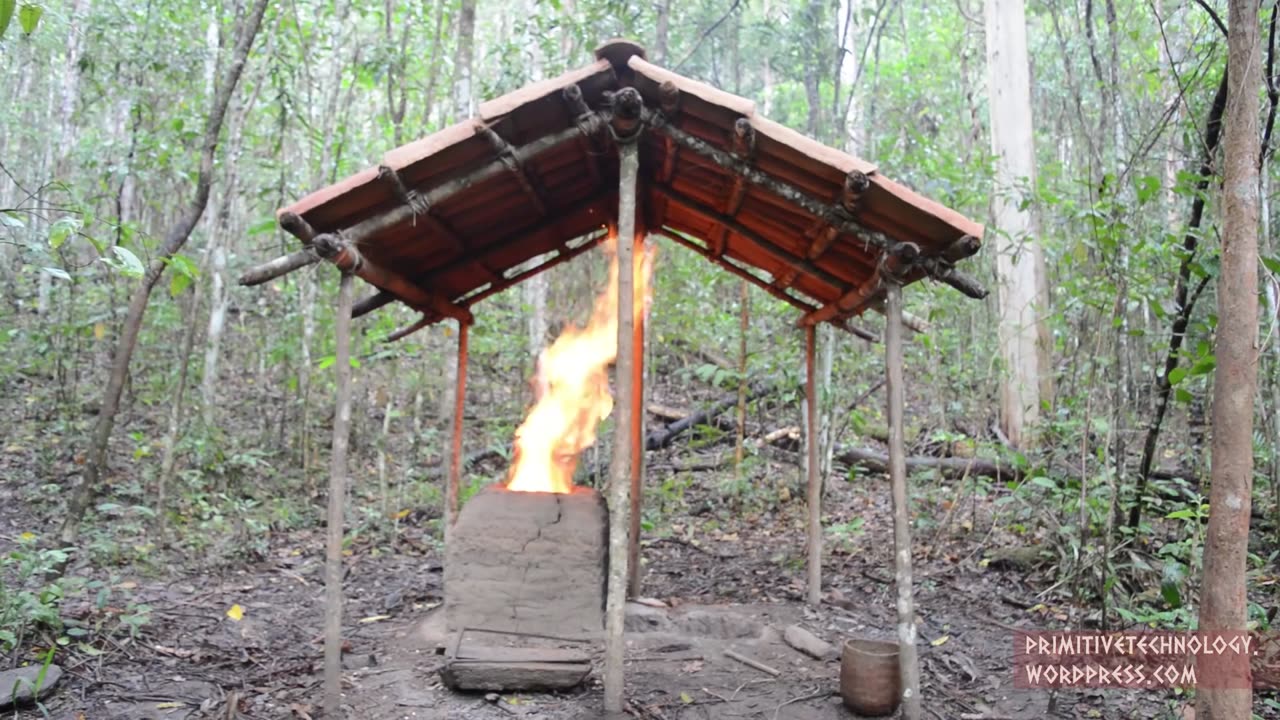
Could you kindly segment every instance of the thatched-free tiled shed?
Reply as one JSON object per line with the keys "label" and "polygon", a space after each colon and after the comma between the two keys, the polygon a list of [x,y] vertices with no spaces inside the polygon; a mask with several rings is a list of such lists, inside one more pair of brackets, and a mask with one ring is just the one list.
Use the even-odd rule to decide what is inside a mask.
{"label": "thatched-free tiled shed", "polygon": [[[872,164],[809,139],[758,114],[752,102],[655,66],[631,42],[614,41],[598,49],[596,63],[481,104],[477,116],[387,153],[378,165],[308,195],[278,212],[281,225],[304,243],[301,250],[248,271],[241,283],[255,285],[325,258],[374,287],[340,322],[398,300],[422,313],[419,322],[396,333],[395,338],[449,317],[460,323],[459,386],[465,367],[467,327],[476,303],[591,248],[618,226],[620,262],[630,263],[636,236],[662,234],[796,307],[806,330],[810,427],[813,423],[813,326],[825,321],[855,332],[847,322],[869,309],[885,310],[889,376],[890,455],[901,462],[901,287],[929,276],[977,299],[986,292],[954,265],[979,250],[983,227],[887,178]],[[619,296],[618,381],[619,406],[615,452],[627,456],[612,480],[611,527],[631,549],[630,558],[611,547],[610,568],[634,566],[638,550],[639,436],[638,341],[631,327],[627,280]],[[900,581],[907,590],[906,618],[910,617],[910,561],[904,465],[892,461]],[[606,706],[621,702],[620,590],[610,585]],[[815,443],[810,442],[810,600],[818,598],[820,551]],[[461,413],[460,388],[449,477],[446,534],[456,513]],[[905,689],[919,688],[915,681],[914,625],[900,624]]]}

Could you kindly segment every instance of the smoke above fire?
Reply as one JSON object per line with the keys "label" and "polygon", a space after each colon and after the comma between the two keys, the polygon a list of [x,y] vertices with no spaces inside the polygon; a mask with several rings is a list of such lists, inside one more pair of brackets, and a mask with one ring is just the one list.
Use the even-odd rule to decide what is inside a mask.
{"label": "smoke above fire", "polygon": [[[608,369],[617,356],[619,262],[617,256],[615,235],[612,231],[601,245],[610,258],[609,284],[596,298],[591,316],[585,326],[570,325],[539,356],[535,379],[535,401],[516,433],[514,457],[506,486],[509,491],[569,493],[573,491],[573,477],[581,452],[595,443],[598,424],[613,410],[613,397],[610,392]],[[655,250],[649,243],[642,254],[638,243],[634,276],[636,322],[642,321],[651,297],[650,281]]]}

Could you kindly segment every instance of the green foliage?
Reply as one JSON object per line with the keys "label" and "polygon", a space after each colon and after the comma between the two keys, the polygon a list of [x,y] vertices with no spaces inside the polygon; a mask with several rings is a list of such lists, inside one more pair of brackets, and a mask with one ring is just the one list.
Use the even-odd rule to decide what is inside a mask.
{"label": "green foliage", "polygon": [[44,579],[56,568],[65,563],[68,557],[68,550],[38,548],[36,536],[25,532],[19,539],[16,548],[0,558],[0,651],[8,651],[19,645],[33,633],[43,631],[60,632],[62,625],[60,606],[64,596],[64,582]]}

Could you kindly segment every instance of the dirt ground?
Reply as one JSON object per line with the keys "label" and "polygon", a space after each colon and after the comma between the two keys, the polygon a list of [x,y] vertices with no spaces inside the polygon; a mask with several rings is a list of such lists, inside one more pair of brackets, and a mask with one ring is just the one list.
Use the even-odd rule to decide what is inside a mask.
{"label": "dirt ground", "polygon": [[[834,644],[853,636],[891,636],[894,621],[894,598],[890,572],[891,528],[883,479],[832,486],[828,523],[865,517],[864,533],[831,546],[826,568],[826,600],[816,610],[803,605],[803,505],[792,502],[764,516],[723,513],[713,522],[699,518],[697,492],[683,499],[696,513],[674,525],[674,535],[644,542],[645,595],[668,604],[671,609],[640,607],[628,620],[627,696],[632,716],[648,719],[748,718],[810,720],[854,717],[837,700],[839,661],[814,661],[780,642],[782,628],[797,623]],[[151,606],[151,621],[134,636],[115,640],[100,655],[73,654],[62,686],[45,705],[51,717],[77,720],[304,719],[319,715],[322,606],[321,537],[317,531],[275,535],[267,560],[233,573],[121,578],[133,601]],[[927,715],[945,720],[1059,718],[1178,718],[1171,693],[1151,691],[1019,691],[1012,687],[1013,631],[1068,626],[1072,610],[1039,603],[1027,574],[983,568],[981,544],[972,535],[939,534],[922,538],[916,552],[922,669]],[[522,718],[552,720],[601,717],[598,647],[595,672],[578,691],[560,694],[514,694],[498,698],[452,693],[440,685],[442,566],[425,532],[409,526],[392,547],[352,546],[346,575],[347,717],[360,720]],[[106,623],[122,609],[86,606],[67,610],[84,623]],[[725,657],[727,647],[781,670],[777,679]],[[239,622],[226,615],[232,604],[243,610]]]}

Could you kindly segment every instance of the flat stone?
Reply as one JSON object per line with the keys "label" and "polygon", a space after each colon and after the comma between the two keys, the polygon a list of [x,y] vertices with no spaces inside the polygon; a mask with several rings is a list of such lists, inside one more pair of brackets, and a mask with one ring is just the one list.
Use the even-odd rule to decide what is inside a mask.
{"label": "flat stone", "polygon": [[800,652],[819,660],[827,660],[833,658],[836,653],[834,646],[826,642],[807,630],[797,625],[792,625],[785,628],[783,636],[785,643]]}
{"label": "flat stone", "polygon": [[28,666],[0,672],[0,710],[8,709],[16,704],[25,704],[46,696],[60,680],[63,672],[59,666],[50,664],[45,672],[38,691],[36,689],[36,683],[43,666]]}

